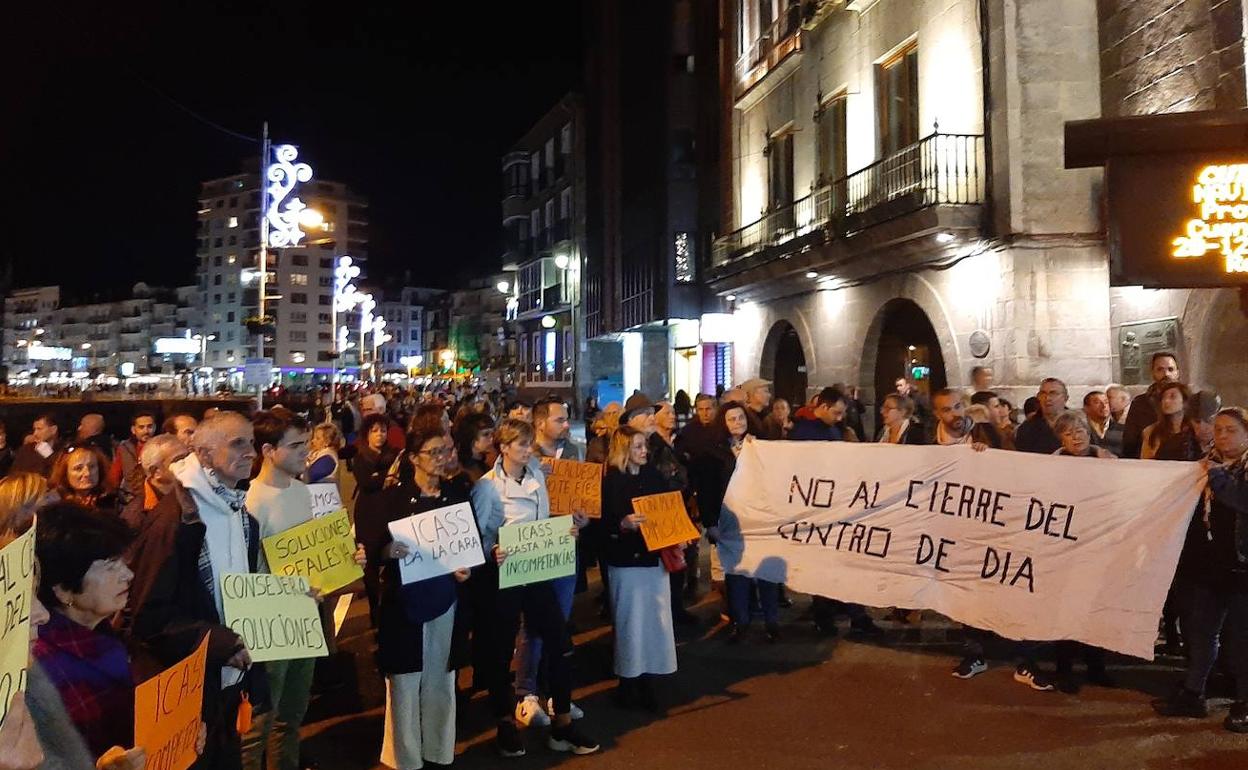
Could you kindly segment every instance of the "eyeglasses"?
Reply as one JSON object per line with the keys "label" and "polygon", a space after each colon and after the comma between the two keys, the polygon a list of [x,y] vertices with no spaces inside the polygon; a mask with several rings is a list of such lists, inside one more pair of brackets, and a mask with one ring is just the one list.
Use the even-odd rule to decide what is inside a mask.
{"label": "eyeglasses", "polygon": [[451,455],[453,450],[448,447],[442,447],[442,448],[426,450],[421,450],[416,454],[427,455],[434,457],[447,457]]}

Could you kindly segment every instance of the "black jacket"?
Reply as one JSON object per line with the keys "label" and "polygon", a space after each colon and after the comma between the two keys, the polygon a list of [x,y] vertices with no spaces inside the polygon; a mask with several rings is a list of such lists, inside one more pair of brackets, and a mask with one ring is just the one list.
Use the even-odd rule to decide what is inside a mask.
{"label": "black jacket", "polygon": [[1045,454],[1053,454],[1061,448],[1061,442],[1041,412],[1037,413],[1020,425],[1016,432],[1015,439],[1015,446],[1018,451]]}
{"label": "black jacket", "polygon": [[[150,513],[129,552],[127,562],[134,573],[128,604],[123,614],[126,633],[164,665],[169,666],[193,652],[206,632],[208,637],[205,696],[206,704],[221,693],[219,670],[242,644],[242,639],[224,624],[217,611],[215,597],[200,577],[199,560],[206,532],[193,498],[179,485],[173,493],[166,495]],[[262,711],[268,704],[268,689],[263,664],[255,663],[243,679],[253,706]],[[248,563],[250,571],[256,571],[261,538],[258,521],[248,516]]]}
{"label": "black jacket", "polygon": [[[911,422],[903,434],[899,443],[903,445],[926,445],[929,443],[922,426]],[[877,437],[877,441],[883,437],[887,427],[882,427],[880,433]]]}
{"label": "black jacket", "polygon": [[[386,476],[395,459],[395,454],[385,448],[379,453],[367,448],[360,448],[351,461],[351,469],[356,480],[356,500],[354,516],[358,540],[363,543],[376,542],[381,538],[388,536],[385,499],[382,493]],[[379,563],[369,557],[370,565]]]}
{"label": "black jacket", "polygon": [[605,554],[608,565],[619,567],[653,567],[659,564],[659,553],[648,551],[640,530],[625,530],[621,528],[622,519],[633,512],[631,498],[671,491],[671,487],[651,465],[647,464],[636,475],[622,472],[612,466],[608,468],[603,480],[601,523],[606,537]]}
{"label": "black jacket", "polygon": [[1230,468],[1212,467],[1208,472],[1208,495],[1198,504],[1189,533],[1190,541],[1194,530],[1198,547],[1194,561],[1194,568],[1190,574],[1216,590],[1248,593],[1248,468],[1241,462]]}
{"label": "black jacket", "polygon": [[706,527],[718,526],[723,502],[728,484],[735,469],[736,459],[728,442],[726,440],[709,445],[695,462],[693,477],[701,523]]}
{"label": "black jacket", "polygon": [[[455,596],[458,590],[453,575],[443,575],[403,587],[398,560],[382,558],[382,551],[392,540],[387,524],[416,514],[470,500],[471,483],[465,475],[442,480],[439,497],[423,497],[412,483],[404,483],[381,492],[378,509],[384,524],[371,533],[368,539],[359,538],[365,548],[369,564],[380,565],[382,590],[378,615],[377,656],[378,666],[383,674],[403,674],[423,671],[423,622],[413,622],[408,611],[410,600],[420,601],[421,596]],[[464,663],[466,650],[458,636],[454,635],[448,670],[458,669]]]}
{"label": "black jacket", "polygon": [[1123,457],[1139,459],[1141,454],[1143,431],[1147,426],[1157,421],[1156,395],[1159,388],[1158,383],[1152,383],[1146,392],[1136,396],[1132,401],[1129,407],[1123,430]]}

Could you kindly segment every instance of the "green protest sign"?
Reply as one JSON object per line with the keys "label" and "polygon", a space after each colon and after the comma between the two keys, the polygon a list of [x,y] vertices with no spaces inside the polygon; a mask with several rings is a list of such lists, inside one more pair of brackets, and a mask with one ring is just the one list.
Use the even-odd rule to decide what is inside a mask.
{"label": "green protest sign", "polygon": [[309,587],[307,579],[301,576],[285,576],[262,573],[231,573],[221,576],[221,588],[226,625],[244,639],[253,661],[285,660],[326,656],[328,652],[317,602],[308,595]]}
{"label": "green protest sign", "polygon": [[499,545],[508,555],[499,569],[499,589],[513,587],[576,574],[576,541],[571,532],[572,522],[564,517],[503,526],[499,530]]}

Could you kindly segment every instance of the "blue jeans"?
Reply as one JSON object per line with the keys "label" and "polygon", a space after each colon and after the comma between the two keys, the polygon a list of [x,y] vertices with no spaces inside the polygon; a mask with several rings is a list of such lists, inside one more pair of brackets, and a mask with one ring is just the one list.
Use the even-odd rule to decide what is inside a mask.
{"label": "blue jeans", "polygon": [[1236,681],[1237,698],[1242,701],[1248,700],[1248,593],[1236,593],[1216,591],[1201,583],[1195,581],[1191,587],[1190,602],[1182,631],[1188,647],[1188,666],[1184,685],[1187,690],[1203,695],[1208,678],[1218,658],[1220,647],[1224,647],[1228,667]]}
{"label": "blue jeans", "polygon": [[729,573],[724,576],[731,621],[736,625],[742,628],[748,627],[750,620],[750,612],[749,601],[751,584],[756,584],[765,622],[769,626],[778,623],[778,583]]}
{"label": "blue jeans", "polygon": [[[522,626],[519,637],[517,651],[516,695],[521,698],[531,694],[538,694],[537,680],[542,656],[543,643],[540,637],[529,637]],[[571,612],[577,580],[576,574],[551,581],[559,607],[566,622]]]}

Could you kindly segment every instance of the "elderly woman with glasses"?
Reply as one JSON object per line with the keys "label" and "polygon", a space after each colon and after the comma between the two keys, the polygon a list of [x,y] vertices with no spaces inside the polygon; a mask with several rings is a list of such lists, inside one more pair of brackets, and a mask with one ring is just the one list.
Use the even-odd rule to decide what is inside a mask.
{"label": "elderly woman with glasses", "polygon": [[[381,592],[378,610],[377,660],[386,683],[386,704],[381,763],[399,770],[419,769],[429,762],[447,766],[454,760],[455,734],[455,672],[462,656],[452,649],[458,583],[469,578],[466,569],[404,585],[399,565],[410,553],[406,544],[394,540],[387,526],[375,528],[363,542],[369,563],[381,565]],[[420,513],[469,501],[472,487],[465,476],[444,476],[453,447],[440,426],[427,426],[408,433],[405,454],[399,459],[398,484],[383,491],[386,524]],[[476,526],[469,513],[464,518],[468,526]]]}

